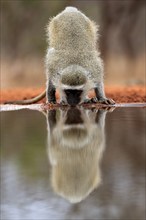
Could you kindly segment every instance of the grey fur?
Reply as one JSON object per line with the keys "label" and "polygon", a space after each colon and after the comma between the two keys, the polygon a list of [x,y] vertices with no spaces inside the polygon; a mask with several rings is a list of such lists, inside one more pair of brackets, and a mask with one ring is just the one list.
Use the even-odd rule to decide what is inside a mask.
{"label": "grey fur", "polygon": [[[94,22],[89,19],[82,13],[74,7],[67,7],[64,11],[59,14],[50,21],[47,29],[48,39],[49,45],[46,58],[46,64],[47,86],[47,91],[51,91],[50,90],[49,83],[50,79],[56,89],[58,87],[61,97],[61,101],[67,104],[67,101],[64,92],[64,88],[75,89],[79,89],[78,86],[82,85],[83,94],[81,98],[80,103],[84,102],[85,99],[89,90],[94,88],[96,93],[97,100],[104,102],[108,100],[111,105],[112,103],[105,97],[103,83],[103,64],[102,60],[99,55],[97,48],[97,31],[98,29]],[[49,101],[48,92],[47,93],[48,101]]]}

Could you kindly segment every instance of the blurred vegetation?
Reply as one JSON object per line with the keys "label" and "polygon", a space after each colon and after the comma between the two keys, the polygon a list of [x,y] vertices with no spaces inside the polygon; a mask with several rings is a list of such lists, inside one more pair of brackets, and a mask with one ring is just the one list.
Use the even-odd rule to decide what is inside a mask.
{"label": "blurred vegetation", "polygon": [[[68,0],[38,0],[13,0],[15,1],[7,0],[2,0],[1,3],[1,47],[3,56],[22,57],[28,55],[34,55],[38,56],[44,54],[46,49],[46,33],[45,28],[48,23],[49,19],[57,14],[64,9],[67,5],[73,5],[77,6],[81,4],[81,10],[84,5],[85,2],[85,9],[88,10],[87,5],[90,1],[85,1],[80,2]],[[96,15],[96,8],[98,8],[94,6],[98,4],[94,1],[91,1],[91,4],[89,12],[90,16],[92,14],[92,10]],[[97,16],[92,16],[95,17]]]}
{"label": "blurred vegetation", "polygon": [[[129,79],[132,83],[134,77],[134,82],[142,84],[144,82],[145,68],[145,51],[146,25],[145,27],[146,13],[145,0],[111,0],[107,1],[95,0],[1,0],[0,5],[1,21],[0,19],[1,35],[1,55],[3,62],[3,66],[2,68],[5,75],[3,73],[3,88],[21,76],[22,78],[24,75],[28,77],[30,70],[25,70],[26,65],[22,62],[27,62],[32,59],[32,63],[31,74],[39,72],[38,76],[43,70],[43,59],[46,53],[47,45],[45,28],[50,18],[62,11],[67,6],[74,6],[85,13],[90,18],[100,25],[100,38],[99,42],[100,46],[101,54],[106,64],[106,72],[108,72],[109,79],[115,79],[116,83],[127,77],[127,74],[131,74]],[[34,63],[42,64],[40,66],[34,65]],[[39,60],[33,61],[34,58],[39,58]],[[119,72],[120,80],[117,74],[117,72]],[[8,76],[12,76],[12,79],[9,79]],[[133,61],[131,64],[131,58]]]}
{"label": "blurred vegetation", "polygon": [[88,16],[92,19],[101,24],[102,30],[101,47],[105,53],[109,50],[116,53],[121,53],[125,52],[129,55],[132,56],[143,51],[145,44],[145,0],[132,0],[124,1],[120,0],[116,1],[113,0],[107,1],[79,0],[81,1],[73,0],[1,0],[1,47],[3,55],[9,55],[13,57],[18,56],[22,56],[32,54],[41,55],[45,52],[46,46],[45,26],[47,25],[49,18],[54,16],[66,7],[70,5],[78,7],[81,10]]}
{"label": "blurred vegetation", "polygon": [[138,0],[134,0],[118,1],[111,0],[109,1],[103,1],[102,6],[103,15],[102,18],[103,23],[102,40],[102,47],[105,53],[107,52],[126,55],[129,57],[133,58],[142,54],[146,52],[145,48],[146,32],[146,1],[142,0],[136,1]]}

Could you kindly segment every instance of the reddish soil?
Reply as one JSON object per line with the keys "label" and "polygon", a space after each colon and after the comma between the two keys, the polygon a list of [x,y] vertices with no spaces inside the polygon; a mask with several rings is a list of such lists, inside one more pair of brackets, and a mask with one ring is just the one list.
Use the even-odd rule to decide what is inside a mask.
{"label": "reddish soil", "polygon": [[[129,87],[113,86],[108,86],[105,88],[106,96],[111,98],[115,100],[116,103],[123,103],[146,102],[146,90],[144,86],[133,86]],[[1,104],[5,102],[6,101],[14,100],[18,100],[29,99],[34,97],[41,93],[44,90],[41,88],[18,88],[16,89],[12,89],[2,90],[1,93],[0,102]],[[90,92],[89,95],[91,98],[94,94],[94,92]],[[57,99],[59,99],[59,94],[57,91],[56,94]],[[40,103],[45,102],[45,99],[44,99],[40,101]]]}

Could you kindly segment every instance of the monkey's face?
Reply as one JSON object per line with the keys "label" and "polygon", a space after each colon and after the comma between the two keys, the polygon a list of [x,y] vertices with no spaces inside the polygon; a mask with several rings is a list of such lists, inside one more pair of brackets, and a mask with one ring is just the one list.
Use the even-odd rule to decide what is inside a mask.
{"label": "monkey's face", "polygon": [[64,93],[66,100],[67,104],[72,105],[70,106],[75,106],[81,102],[82,100],[82,95],[83,91],[82,90],[74,89],[66,89],[65,88]]}

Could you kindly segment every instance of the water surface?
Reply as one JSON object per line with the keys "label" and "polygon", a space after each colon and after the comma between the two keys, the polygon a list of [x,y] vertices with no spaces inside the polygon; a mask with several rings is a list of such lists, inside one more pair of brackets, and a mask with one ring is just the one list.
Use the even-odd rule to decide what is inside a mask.
{"label": "water surface", "polygon": [[105,220],[109,219],[116,220],[145,220],[145,132],[145,117],[146,109],[142,108],[117,108],[112,112],[104,110],[86,110],[84,108],[63,110],[60,109],[47,111],[43,113],[37,111],[25,110],[5,112],[1,112],[1,220],[18,220],[73,219],[96,219]]}

